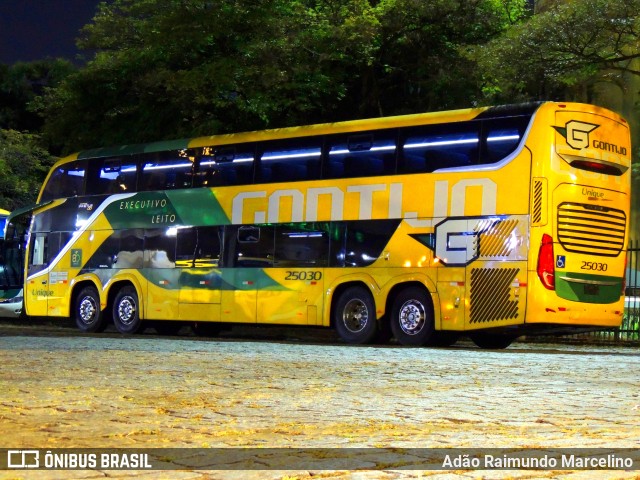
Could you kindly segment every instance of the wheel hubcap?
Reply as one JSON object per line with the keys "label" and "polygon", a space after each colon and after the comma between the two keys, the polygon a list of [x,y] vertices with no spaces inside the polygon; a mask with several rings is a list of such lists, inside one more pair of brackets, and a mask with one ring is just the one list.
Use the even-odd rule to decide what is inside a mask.
{"label": "wheel hubcap", "polygon": [[135,317],[136,310],[135,303],[132,297],[128,296],[123,297],[118,306],[118,310],[117,311],[120,322],[125,325],[130,325],[133,321]]}
{"label": "wheel hubcap", "polygon": [[343,323],[348,330],[354,333],[362,331],[365,327],[369,318],[367,306],[364,302],[358,299],[353,299],[348,302],[345,307],[343,313]]}
{"label": "wheel hubcap", "polygon": [[94,299],[91,297],[86,297],[82,299],[79,308],[79,316],[81,321],[86,324],[90,324],[94,321],[96,314],[97,310],[97,306]]}
{"label": "wheel hubcap", "polygon": [[408,335],[415,335],[421,332],[425,325],[425,321],[426,317],[425,308],[421,303],[415,300],[409,300],[403,304],[400,310],[399,323],[402,331]]}

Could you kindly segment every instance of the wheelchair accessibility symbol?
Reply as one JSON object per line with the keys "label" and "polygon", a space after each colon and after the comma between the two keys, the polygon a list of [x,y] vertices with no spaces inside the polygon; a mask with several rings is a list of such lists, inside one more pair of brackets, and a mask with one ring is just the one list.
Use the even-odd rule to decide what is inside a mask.
{"label": "wheelchair accessibility symbol", "polygon": [[566,262],[566,257],[563,255],[557,255],[556,262],[556,268],[562,269],[560,268],[565,268]]}

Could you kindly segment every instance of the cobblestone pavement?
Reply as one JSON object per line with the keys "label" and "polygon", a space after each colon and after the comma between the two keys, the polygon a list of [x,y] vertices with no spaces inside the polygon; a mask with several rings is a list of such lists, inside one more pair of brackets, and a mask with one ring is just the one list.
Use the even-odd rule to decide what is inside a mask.
{"label": "cobblestone pavement", "polygon": [[[541,345],[517,343],[505,351],[484,351],[467,344],[448,349],[435,349],[342,345],[330,335],[295,339],[300,336],[239,336],[216,339],[153,336],[120,337],[114,334],[83,336],[61,326],[28,326],[0,323],[0,445],[9,448],[295,447],[401,447],[422,448],[601,447],[640,448],[640,355],[637,348]],[[0,471],[0,478],[185,478],[258,478],[281,479],[331,478],[376,479],[417,478],[497,478],[640,478],[639,471],[508,471],[405,471],[392,470],[378,471],[100,471],[30,472]]]}

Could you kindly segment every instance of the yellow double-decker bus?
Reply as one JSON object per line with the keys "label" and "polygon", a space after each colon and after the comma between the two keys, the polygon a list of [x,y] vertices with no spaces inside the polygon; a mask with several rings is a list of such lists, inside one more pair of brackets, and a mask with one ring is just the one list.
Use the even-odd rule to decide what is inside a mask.
{"label": "yellow double-decker bus", "polygon": [[168,330],[179,321],[192,322],[197,331],[212,331],[232,323],[332,326],[344,341],[357,344],[394,338],[402,345],[450,345],[463,333],[483,348],[506,348],[518,335],[614,327],[621,323],[630,198],[631,145],[628,124],[616,113],[591,105],[552,102],[369,119],[84,151],[60,160],[48,175],[35,208],[29,235],[24,299],[28,315],[72,317],[83,332],[101,331],[110,320],[121,333],[134,334],[148,321]]}

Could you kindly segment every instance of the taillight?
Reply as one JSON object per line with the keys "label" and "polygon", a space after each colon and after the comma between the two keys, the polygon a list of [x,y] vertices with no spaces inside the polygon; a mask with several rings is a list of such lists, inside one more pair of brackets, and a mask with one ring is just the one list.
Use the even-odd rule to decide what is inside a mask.
{"label": "taillight", "polygon": [[542,242],[539,250],[537,270],[538,275],[545,288],[551,290],[555,290],[555,265],[553,247],[553,240],[551,236],[545,233],[542,238]]}
{"label": "taillight", "polygon": [[583,160],[574,160],[570,162],[571,166],[579,169],[586,170],[592,172],[615,176],[619,176],[623,174],[628,168],[614,164],[610,164],[602,162],[597,161]]}

